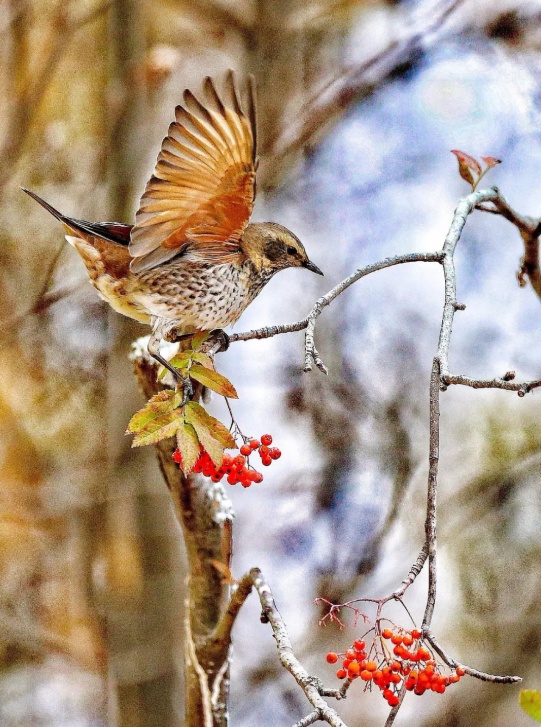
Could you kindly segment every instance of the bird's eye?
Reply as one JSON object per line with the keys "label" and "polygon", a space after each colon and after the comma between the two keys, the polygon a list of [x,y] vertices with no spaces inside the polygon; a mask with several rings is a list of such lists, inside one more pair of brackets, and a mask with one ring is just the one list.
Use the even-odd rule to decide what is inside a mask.
{"label": "bird's eye", "polygon": [[290,255],[295,255],[297,251],[294,247],[290,246],[288,247],[287,248],[287,253]]}

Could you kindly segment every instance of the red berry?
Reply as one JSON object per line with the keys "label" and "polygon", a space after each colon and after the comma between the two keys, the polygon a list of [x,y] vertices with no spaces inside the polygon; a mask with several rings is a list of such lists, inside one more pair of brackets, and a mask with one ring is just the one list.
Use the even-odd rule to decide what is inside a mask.
{"label": "red berry", "polygon": [[261,436],[261,443],[268,446],[268,445],[272,444],[272,436],[269,434],[265,434]]}
{"label": "red berry", "polygon": [[173,460],[177,463],[180,463],[182,459],[182,457],[180,452],[177,448],[172,455]]}
{"label": "red berry", "polygon": [[261,457],[269,455],[270,450],[268,446],[263,445],[259,447],[259,453]]}
{"label": "red berry", "polygon": [[333,652],[329,652],[326,656],[326,660],[329,664],[333,664],[337,662],[338,660],[338,656],[337,654]]}
{"label": "red berry", "polygon": [[339,669],[338,671],[337,669],[336,675],[338,679],[342,679],[346,678],[347,674],[346,670],[344,669]]}
{"label": "red berry", "polygon": [[243,455],[248,456],[251,454],[252,450],[249,444],[245,444],[240,447],[240,454]]}
{"label": "red berry", "polygon": [[411,634],[414,639],[418,639],[421,638],[422,634],[421,630],[415,629],[413,630],[412,630]]}
{"label": "red berry", "polygon": [[387,699],[389,706],[394,707],[398,705],[399,703],[399,698],[397,695],[393,695]]}
{"label": "red berry", "polygon": [[456,671],[456,675],[460,677],[465,675],[466,674],[465,670],[461,667],[457,667],[455,671]]}
{"label": "red berry", "polygon": [[248,443],[251,449],[253,450],[257,449],[260,445],[260,441],[257,439],[253,438],[251,439],[250,439]]}
{"label": "red berry", "polygon": [[264,478],[262,473],[256,472],[253,478],[254,483],[258,483],[262,482]]}
{"label": "red berry", "polygon": [[274,447],[269,450],[269,456],[274,460],[278,460],[281,456],[281,450],[275,447]]}
{"label": "red berry", "polygon": [[237,466],[237,467],[241,467],[245,465],[246,460],[245,460],[244,456],[240,455],[239,455],[235,457],[234,462]]}
{"label": "red berry", "polygon": [[354,649],[358,651],[363,651],[365,648],[366,644],[364,640],[355,640],[353,644]]}
{"label": "red berry", "polygon": [[268,456],[264,456],[261,461],[264,466],[270,466],[272,463],[272,459]]}

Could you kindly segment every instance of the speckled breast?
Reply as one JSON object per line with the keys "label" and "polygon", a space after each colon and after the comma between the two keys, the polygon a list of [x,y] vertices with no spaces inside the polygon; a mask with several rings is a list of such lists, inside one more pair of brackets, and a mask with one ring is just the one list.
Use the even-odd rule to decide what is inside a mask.
{"label": "speckled breast", "polygon": [[250,261],[245,261],[240,265],[231,263],[218,265],[189,262],[181,265],[174,263],[141,273],[134,277],[132,295],[151,315],[178,321],[184,325],[200,329],[208,329],[225,327],[235,322],[272,276],[271,272],[258,273]]}

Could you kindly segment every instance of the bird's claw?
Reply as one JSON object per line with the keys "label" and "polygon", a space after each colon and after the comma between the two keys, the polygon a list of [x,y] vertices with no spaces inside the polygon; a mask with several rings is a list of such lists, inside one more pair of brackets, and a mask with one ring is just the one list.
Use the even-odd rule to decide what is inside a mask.
{"label": "bird's claw", "polygon": [[186,405],[194,396],[194,391],[192,383],[189,377],[185,377],[178,373],[178,384],[182,384],[183,393],[183,397],[180,406],[182,407]]}
{"label": "bird's claw", "polygon": [[[221,351],[225,351],[229,348],[230,342],[230,336],[222,329],[215,329],[211,331],[211,332],[207,342],[212,343],[211,349],[215,349],[215,353]],[[217,349],[216,347],[219,345]]]}

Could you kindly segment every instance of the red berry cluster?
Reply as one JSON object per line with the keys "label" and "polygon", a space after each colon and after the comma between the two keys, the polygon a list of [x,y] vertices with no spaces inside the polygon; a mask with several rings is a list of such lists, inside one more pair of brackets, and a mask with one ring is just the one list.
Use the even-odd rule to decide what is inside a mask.
{"label": "red berry cluster", "polygon": [[[441,673],[442,665],[438,665],[432,653],[420,643],[421,633],[417,628],[410,632],[400,628],[386,628],[381,631],[381,636],[376,636],[367,655],[365,640],[356,640],[351,649],[340,655],[333,652],[326,654],[327,663],[334,664],[342,657],[342,667],[335,673],[339,679],[349,678],[353,680],[359,677],[369,685],[373,684],[380,689],[389,706],[393,707],[399,704],[399,694],[403,684],[407,690],[419,695],[428,690],[442,694],[450,684],[457,683],[466,672],[459,666],[449,676]],[[388,646],[384,640],[390,640],[393,645],[392,656]]]}
{"label": "red berry cluster", "polygon": [[254,438],[246,440],[244,444],[240,448],[241,455],[249,456],[253,451],[257,450],[261,458],[261,461],[264,466],[269,466],[273,460],[278,460],[281,456],[281,451],[275,447],[269,447],[272,443],[272,436],[269,434],[263,434],[260,440]]}
{"label": "red berry cluster", "polygon": [[[220,482],[225,476],[230,485],[240,484],[247,489],[253,483],[259,483],[263,481],[263,474],[250,467],[248,461],[248,457],[254,450],[258,449],[263,465],[269,466],[273,459],[278,459],[281,455],[280,449],[269,447],[273,440],[270,434],[263,434],[261,440],[251,439],[240,448],[240,454],[236,456],[225,454],[221,465],[218,469],[203,447],[200,447],[200,454],[193,468],[193,472],[202,474],[208,477],[214,482]],[[173,461],[182,464],[182,455],[177,448],[173,454]]]}

